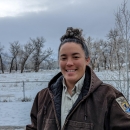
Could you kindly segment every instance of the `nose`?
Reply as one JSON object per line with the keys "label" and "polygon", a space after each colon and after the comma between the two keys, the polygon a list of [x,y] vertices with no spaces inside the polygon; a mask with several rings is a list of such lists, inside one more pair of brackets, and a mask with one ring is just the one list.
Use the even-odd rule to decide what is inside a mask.
{"label": "nose", "polygon": [[68,58],[66,65],[68,66],[72,66],[73,64],[73,60],[70,58]]}

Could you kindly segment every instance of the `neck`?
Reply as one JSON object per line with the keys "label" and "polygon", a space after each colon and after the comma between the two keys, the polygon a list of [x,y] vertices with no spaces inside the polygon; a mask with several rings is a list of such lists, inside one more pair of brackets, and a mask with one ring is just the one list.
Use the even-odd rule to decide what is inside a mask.
{"label": "neck", "polygon": [[76,83],[71,83],[65,82],[67,87],[67,90],[70,95],[72,95],[72,89],[74,88],[75,84]]}

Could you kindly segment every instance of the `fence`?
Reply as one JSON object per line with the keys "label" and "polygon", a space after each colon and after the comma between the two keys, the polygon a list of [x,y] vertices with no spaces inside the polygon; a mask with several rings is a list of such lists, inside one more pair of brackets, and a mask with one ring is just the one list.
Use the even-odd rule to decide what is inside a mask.
{"label": "fence", "polygon": [[[14,101],[30,101],[34,99],[38,91],[39,91],[47,87],[49,81],[20,81],[18,82],[0,82],[0,100],[1,102]],[[114,87],[123,93],[126,98],[127,96],[127,87],[126,80],[103,80],[103,82],[113,85]]]}
{"label": "fence", "polygon": [[5,102],[20,101],[30,101],[34,99],[38,91],[42,90],[43,88],[47,87],[47,85],[49,81],[20,81],[18,82],[0,82],[0,102]]}

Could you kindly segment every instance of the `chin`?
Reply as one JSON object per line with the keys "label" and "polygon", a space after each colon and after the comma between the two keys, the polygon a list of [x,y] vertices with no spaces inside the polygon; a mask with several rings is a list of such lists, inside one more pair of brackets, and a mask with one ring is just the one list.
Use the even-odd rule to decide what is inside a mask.
{"label": "chin", "polygon": [[66,81],[74,83],[75,82],[76,82],[78,81],[74,78],[67,77],[66,80]]}

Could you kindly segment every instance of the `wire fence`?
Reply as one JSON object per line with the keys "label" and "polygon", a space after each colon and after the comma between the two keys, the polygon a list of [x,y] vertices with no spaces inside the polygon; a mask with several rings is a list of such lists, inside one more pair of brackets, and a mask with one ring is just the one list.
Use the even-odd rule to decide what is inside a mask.
{"label": "wire fence", "polygon": [[[37,93],[38,92],[43,89],[47,87],[49,81],[45,80],[47,81],[26,81],[10,82],[0,82],[0,102],[4,102],[19,101],[30,101],[34,100],[35,97]],[[125,97],[127,97],[127,87],[126,80],[104,80],[102,81],[113,86],[124,94]]]}
{"label": "wire fence", "polygon": [[24,102],[24,101],[26,102],[34,100],[35,97],[37,93],[38,92],[43,89],[47,87],[49,81],[19,81],[17,82],[0,82],[0,102],[5,102],[20,101]]}
{"label": "wire fence", "polygon": [[[127,90],[127,80],[103,80],[103,82],[111,85],[118,90],[123,93],[123,94],[126,98],[129,97],[130,97],[130,91],[128,96],[127,93],[128,95]],[[129,98],[126,100],[130,101]]]}

